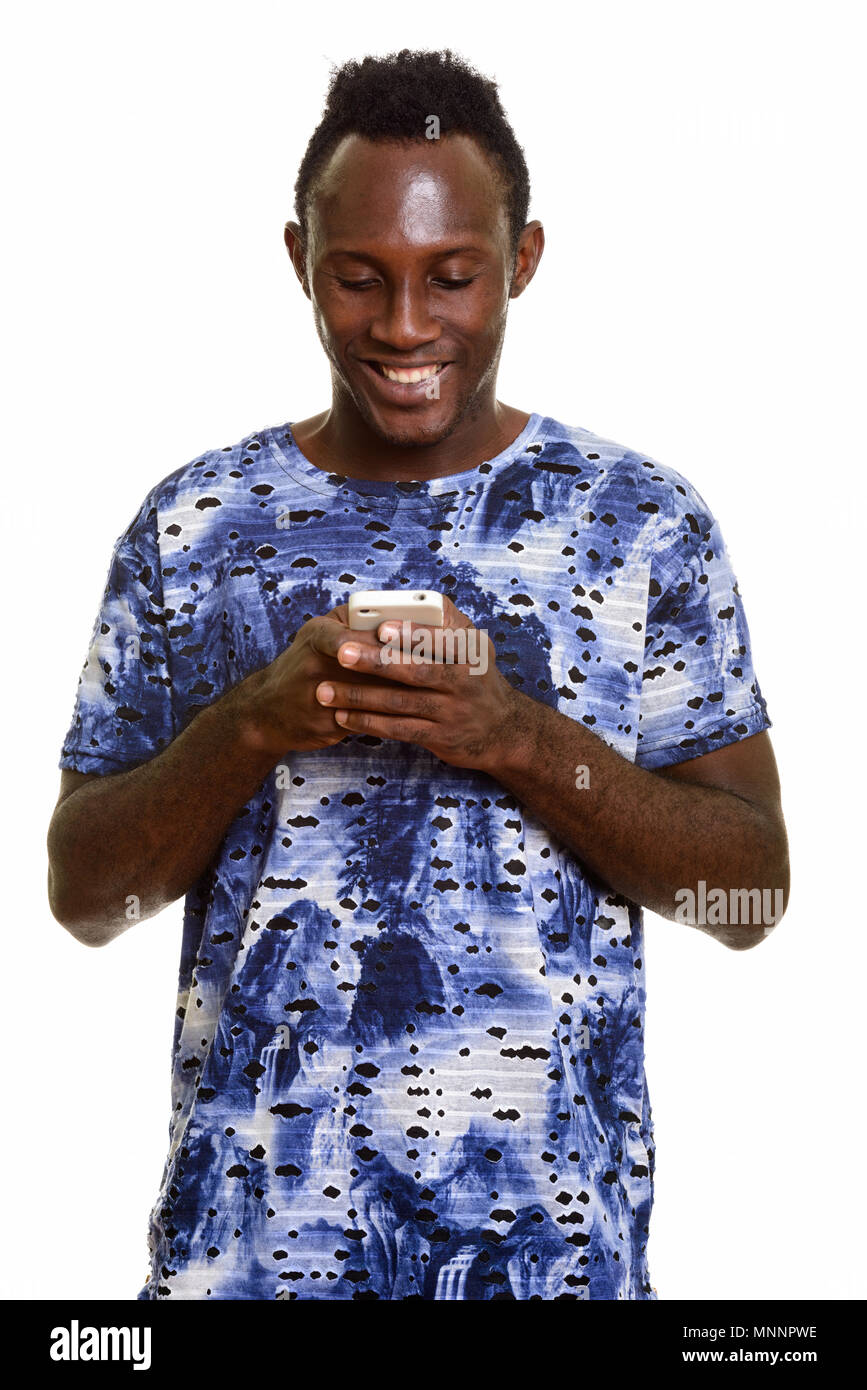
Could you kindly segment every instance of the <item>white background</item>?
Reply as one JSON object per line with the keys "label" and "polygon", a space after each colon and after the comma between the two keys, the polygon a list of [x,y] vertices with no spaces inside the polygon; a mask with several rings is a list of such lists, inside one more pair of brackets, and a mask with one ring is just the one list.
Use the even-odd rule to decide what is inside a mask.
{"label": "white background", "polygon": [[737,954],[690,929],[648,917],[648,1073],[659,1149],[649,1269],[661,1299],[863,1298],[863,907],[860,811],[864,394],[863,56],[858,6],[839,3],[590,3],[520,6],[244,3],[21,5],[7,16],[2,75],[5,212],[3,499],[5,612],[15,634],[5,646],[5,967],[3,1297],[134,1297],[147,1275],[146,1225],[167,1150],[170,1051],[180,940],[180,903],[100,950],[85,949],[52,920],[45,900],[45,833],[59,782],[57,759],[113,544],[153,483],[207,449],[233,443],[251,430],[318,412],[329,400],[326,365],[281,240],[298,162],[321,110],[331,62],[404,47],[452,47],[498,81],[533,177],[531,214],[544,220],[548,246],[533,285],[512,307],[498,394],[512,405],[583,425],[686,473],[719,517],[743,592],[782,776],[793,863],[792,901],[785,921],[757,950]]}

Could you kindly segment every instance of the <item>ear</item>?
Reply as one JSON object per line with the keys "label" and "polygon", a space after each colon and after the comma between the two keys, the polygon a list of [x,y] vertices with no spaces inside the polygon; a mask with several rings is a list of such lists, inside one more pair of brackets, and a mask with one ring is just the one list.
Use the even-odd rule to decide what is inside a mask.
{"label": "ear", "polygon": [[516,252],[514,269],[509,292],[509,298],[517,298],[527,286],[535,273],[543,252],[545,243],[544,229],[540,221],[535,220],[527,223],[521,234]]}
{"label": "ear", "polygon": [[303,240],[302,231],[299,224],[288,220],[284,226],[284,241],[296,275],[306,296],[310,298],[310,291],[306,268],[306,248]]}

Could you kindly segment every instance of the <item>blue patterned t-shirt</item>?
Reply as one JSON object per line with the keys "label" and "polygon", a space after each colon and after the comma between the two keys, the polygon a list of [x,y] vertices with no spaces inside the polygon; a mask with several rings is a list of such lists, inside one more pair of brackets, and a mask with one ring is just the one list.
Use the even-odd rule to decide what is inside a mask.
{"label": "blue patterned t-shirt", "polygon": [[[646,1259],[655,1145],[644,1071],[644,948],[641,910],[607,888],[492,776],[447,765],[419,746],[353,734],[325,750],[287,753],[231,824],[210,869],[186,896],[173,1046],[169,1151],[148,1231],[151,1270],[138,1299],[655,1299]],[[494,641],[499,669],[517,689],[588,727],[624,757],[650,770],[703,754],[770,726],[752,665],[745,614],[717,523],[694,488],[670,468],[586,430],[534,414],[508,450],[470,470],[422,483],[369,482],[326,473],[306,460],[286,423],[202,454],[155,486],[116,545],[60,766],[86,773],[114,774],[158,755],[200,709],[280,654],[304,622],[367,588],[440,589]]]}

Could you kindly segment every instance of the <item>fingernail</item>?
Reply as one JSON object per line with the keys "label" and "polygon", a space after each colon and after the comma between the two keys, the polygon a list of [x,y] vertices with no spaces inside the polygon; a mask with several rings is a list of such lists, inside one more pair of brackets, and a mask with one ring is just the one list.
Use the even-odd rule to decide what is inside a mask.
{"label": "fingernail", "polygon": [[344,710],[336,710],[334,716],[336,721],[341,725],[345,723],[348,717],[348,712]]}
{"label": "fingernail", "polygon": [[396,638],[400,636],[400,629],[393,625],[382,625],[379,630],[379,636],[381,640],[388,641]]}
{"label": "fingernail", "polygon": [[341,663],[351,665],[358,661],[361,654],[361,650],[357,645],[351,644],[345,644],[338,650],[338,658]]}
{"label": "fingernail", "polygon": [[334,698],[335,692],[333,686],[327,683],[321,683],[316,690],[316,697],[322,703],[330,703]]}

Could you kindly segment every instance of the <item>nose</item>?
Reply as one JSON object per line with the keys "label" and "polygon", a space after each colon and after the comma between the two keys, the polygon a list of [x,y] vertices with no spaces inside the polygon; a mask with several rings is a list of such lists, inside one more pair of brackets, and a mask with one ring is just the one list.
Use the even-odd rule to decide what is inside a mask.
{"label": "nose", "polygon": [[435,340],[442,334],[441,324],[431,315],[426,284],[404,280],[392,286],[381,300],[369,330],[372,339],[397,349],[407,351]]}

